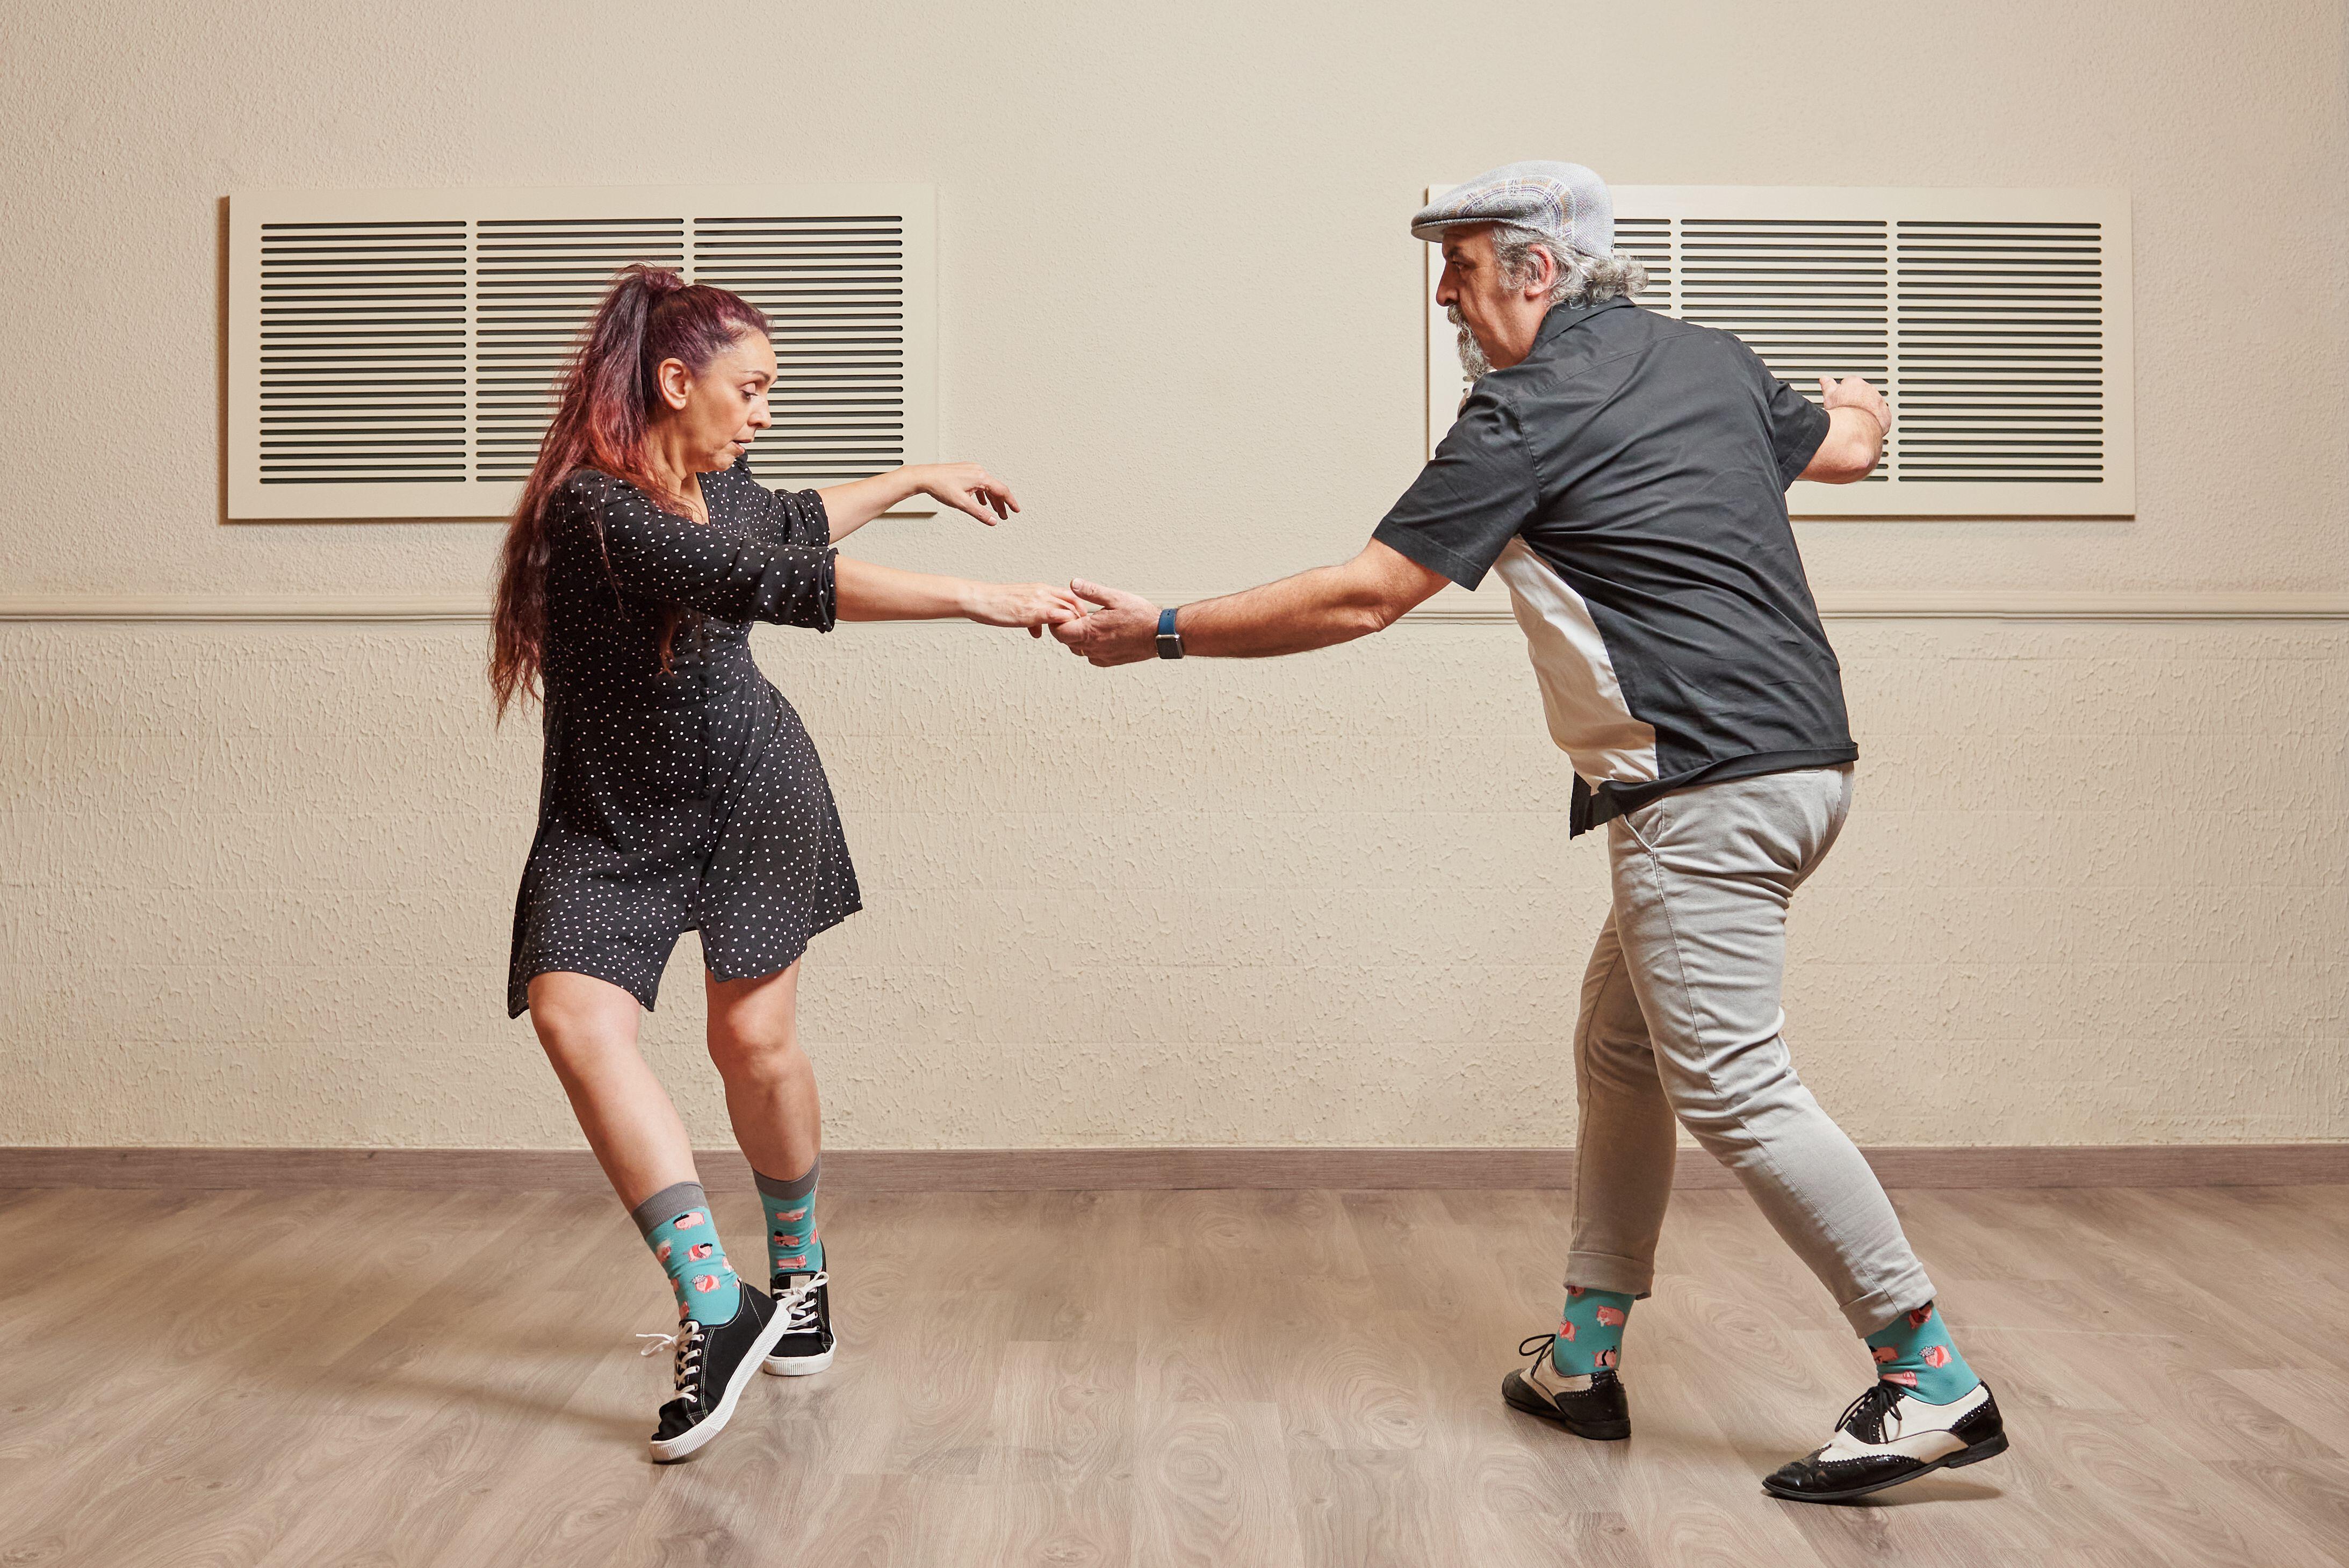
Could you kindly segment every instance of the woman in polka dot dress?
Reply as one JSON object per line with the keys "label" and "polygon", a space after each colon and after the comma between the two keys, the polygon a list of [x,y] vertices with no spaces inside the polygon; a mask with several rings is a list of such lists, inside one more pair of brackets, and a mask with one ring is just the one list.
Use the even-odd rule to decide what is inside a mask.
{"label": "woman in polka dot dress", "polygon": [[[817,1371],[832,1358],[827,1275],[811,1212],[820,1135],[814,1074],[794,1035],[797,965],[811,937],[860,908],[858,888],[824,771],[798,716],[752,661],[749,626],[760,619],[828,632],[836,621],[965,618],[1037,634],[1081,610],[1064,588],[986,583],[899,572],[840,556],[831,545],[892,506],[923,492],[990,524],[1018,508],[1008,487],[975,464],[910,468],[818,491],[770,492],[747,469],[747,448],[765,427],[776,362],[764,315],[736,294],[640,266],[622,273],[592,320],[507,537],[496,602],[491,676],[500,715],[518,698],[543,694],[545,743],[539,824],[517,898],[509,974],[509,1015],[526,1010],[601,1163],[671,1278],[679,1304],[676,1398],[663,1408],[654,1457],[680,1458],[717,1434],[762,1357],[773,1371]],[[637,1011],[652,1008],[667,957],[684,931],[699,930],[707,965],[708,1037],[739,1143],[771,1199],[775,1254],[808,1272],[776,1273],[777,1301],[736,1276],[715,1233],[679,1116],[636,1048]],[[672,1247],[678,1231],[707,1225],[690,1248]]]}

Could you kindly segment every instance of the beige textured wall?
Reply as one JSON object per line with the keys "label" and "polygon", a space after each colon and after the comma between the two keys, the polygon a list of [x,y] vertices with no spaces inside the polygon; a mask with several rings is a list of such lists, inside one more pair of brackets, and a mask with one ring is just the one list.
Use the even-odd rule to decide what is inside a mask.
{"label": "beige textured wall", "polygon": [[[1165,593],[1224,588],[1350,552],[1417,466],[1421,255],[1401,226],[1419,186],[1519,155],[1572,156],[1624,182],[2125,185],[2136,195],[2140,515],[2135,522],[1808,523],[1803,544],[1823,593],[2347,591],[2341,5],[1962,5],[1600,7],[1530,23],[1494,7],[826,7],[422,4],[368,7],[14,7],[0,26],[11,86],[0,101],[1,595],[475,593],[496,536],[486,524],[223,526],[219,520],[219,197],[232,187],[920,180],[940,191],[943,438],[1015,478],[1030,513],[994,535],[937,520],[880,524],[855,547],[895,562],[1010,575],[1085,573]],[[818,943],[804,993],[837,1146],[1561,1141],[1571,1133],[1562,1043],[1604,885],[1598,845],[1564,841],[1565,775],[1509,626],[1433,620],[1306,660],[1097,673],[1013,637],[956,626],[761,634],[761,655],[825,751],[864,879],[869,911]],[[1865,1142],[2317,1140],[2349,1136],[2344,980],[2349,623],[1835,621],[1865,759],[1854,826],[1797,909],[1789,1012],[1806,1076]],[[0,1143],[572,1144],[576,1136],[523,1025],[502,1017],[506,923],[533,810],[534,728],[487,725],[475,625],[55,624],[0,626]],[[647,1040],[700,1139],[722,1140],[723,1117],[697,1051],[698,956],[687,940]],[[1510,60],[1508,103],[1477,79],[1489,58]]]}

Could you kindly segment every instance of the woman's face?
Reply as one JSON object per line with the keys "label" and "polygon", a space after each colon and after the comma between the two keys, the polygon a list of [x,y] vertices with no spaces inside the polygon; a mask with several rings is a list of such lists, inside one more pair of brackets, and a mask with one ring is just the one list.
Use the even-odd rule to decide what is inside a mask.
{"label": "woman's face", "polygon": [[761,431],[771,423],[765,395],[776,374],[776,358],[770,340],[753,331],[741,335],[696,373],[676,359],[663,360],[656,373],[665,407],[655,425],[678,440],[692,470],[705,472],[729,469]]}

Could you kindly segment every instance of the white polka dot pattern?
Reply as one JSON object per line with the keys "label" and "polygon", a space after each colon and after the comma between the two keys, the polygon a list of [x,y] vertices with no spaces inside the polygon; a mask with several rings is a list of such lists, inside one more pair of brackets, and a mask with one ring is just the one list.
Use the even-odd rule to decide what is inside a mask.
{"label": "white polka dot pattern", "polygon": [[[799,958],[811,938],[862,907],[838,813],[819,758],[796,713],[758,668],[748,645],[750,622],[760,619],[829,631],[837,610],[828,518],[816,492],[770,492],[741,464],[701,479],[710,520],[706,526],[667,511],[633,485],[591,469],[566,480],[551,513],[544,754],[540,824],[518,895],[509,977],[510,1016],[526,1010],[528,980],[551,970],[588,974],[627,988],[649,1011],[668,954],[683,931],[699,929],[708,966],[723,980],[774,973]],[[668,673],[659,665],[662,629],[671,609],[681,610]]]}

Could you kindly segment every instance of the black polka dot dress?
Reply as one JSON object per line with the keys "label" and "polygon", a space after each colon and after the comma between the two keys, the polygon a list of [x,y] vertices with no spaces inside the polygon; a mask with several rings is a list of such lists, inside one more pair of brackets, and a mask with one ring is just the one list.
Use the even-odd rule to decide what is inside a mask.
{"label": "black polka dot dress", "polygon": [[[540,820],[517,900],[509,975],[509,1016],[526,1010],[528,981],[552,970],[589,974],[626,988],[651,1010],[667,959],[683,931],[699,930],[709,969],[723,980],[775,973],[800,958],[811,938],[862,907],[841,823],[822,765],[797,714],[757,667],[747,642],[753,620],[830,630],[835,619],[834,553],[819,495],[768,491],[741,464],[701,478],[708,525],[668,512],[634,485],[591,469],[574,473],[551,506],[544,749]],[[661,669],[660,639],[676,614],[669,671]]]}

